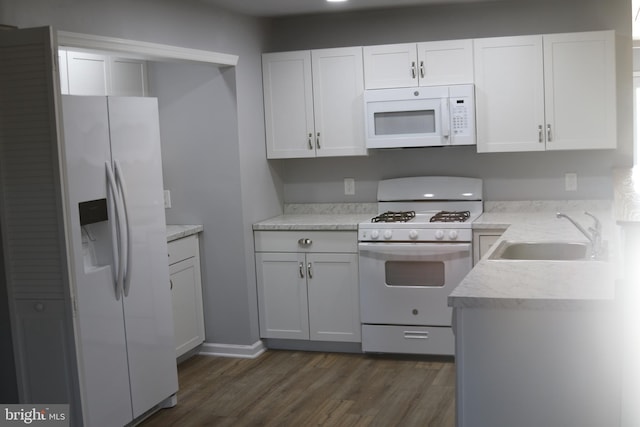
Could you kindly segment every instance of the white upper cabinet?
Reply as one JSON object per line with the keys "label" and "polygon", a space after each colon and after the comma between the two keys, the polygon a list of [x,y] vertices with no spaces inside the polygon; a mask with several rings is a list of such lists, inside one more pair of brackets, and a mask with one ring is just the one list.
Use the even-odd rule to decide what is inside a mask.
{"label": "white upper cabinet", "polygon": [[417,43],[370,46],[363,47],[365,78],[365,89],[372,89],[423,86],[473,83],[473,40],[454,40]]}
{"label": "white upper cabinet", "polygon": [[67,51],[67,65],[69,84],[69,94],[74,95],[108,95],[110,86],[108,70],[108,56],[104,55],[84,52]]}
{"label": "white upper cabinet", "polygon": [[309,51],[297,51],[280,53],[263,54],[263,80],[267,153],[267,158],[281,158],[314,157],[315,153],[313,106],[313,94],[311,72],[311,55]]}
{"label": "white upper cabinet", "polygon": [[561,150],[572,149],[616,149],[617,135],[615,49],[615,36],[613,31],[549,35],[543,36],[544,56],[545,102],[547,149]]}
{"label": "white upper cabinet", "polygon": [[110,57],[111,95],[118,96],[148,96],[147,81],[147,65],[146,61],[115,57]]}
{"label": "white upper cabinet", "polygon": [[615,51],[613,31],[581,33],[491,38],[474,40],[474,45],[477,123],[477,152],[498,152],[616,148],[616,110]]}
{"label": "white upper cabinet", "polygon": [[126,96],[148,96],[147,81],[147,68],[146,61],[117,57],[106,54],[75,51],[60,49],[58,54],[61,86],[62,94],[105,96],[103,95]]}
{"label": "white upper cabinet", "polygon": [[58,54],[58,67],[60,79],[60,90],[61,94],[65,95],[69,95],[68,71],[67,62],[67,51],[65,50],[59,49]]}
{"label": "white upper cabinet", "polygon": [[363,123],[363,80],[362,49],[357,47],[263,54],[263,79],[267,152],[267,158],[287,158],[362,155],[366,154]]}

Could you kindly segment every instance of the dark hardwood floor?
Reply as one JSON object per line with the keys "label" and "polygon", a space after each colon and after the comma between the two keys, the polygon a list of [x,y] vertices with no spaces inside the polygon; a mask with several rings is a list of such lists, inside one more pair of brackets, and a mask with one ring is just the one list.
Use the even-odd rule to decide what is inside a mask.
{"label": "dark hardwood floor", "polygon": [[455,422],[455,368],[452,358],[399,357],[352,354],[269,350],[255,360],[202,356],[196,356],[179,365],[179,381],[178,404],[174,408],[161,410],[143,422],[141,426],[308,426],[315,425],[338,426],[413,426],[453,427]]}

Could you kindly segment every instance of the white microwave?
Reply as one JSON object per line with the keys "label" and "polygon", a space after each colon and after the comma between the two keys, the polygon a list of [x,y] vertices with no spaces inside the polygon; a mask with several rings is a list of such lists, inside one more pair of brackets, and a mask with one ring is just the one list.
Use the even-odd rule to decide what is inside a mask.
{"label": "white microwave", "polygon": [[474,85],[470,84],[461,85],[366,90],[364,96],[365,109],[366,143],[367,148],[393,148],[464,145],[476,145]]}

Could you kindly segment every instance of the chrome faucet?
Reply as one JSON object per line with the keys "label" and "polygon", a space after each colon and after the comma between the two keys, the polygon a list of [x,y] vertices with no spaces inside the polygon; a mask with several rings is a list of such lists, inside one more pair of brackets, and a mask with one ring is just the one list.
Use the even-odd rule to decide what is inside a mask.
{"label": "chrome faucet", "polygon": [[586,230],[578,223],[569,216],[563,213],[557,212],[556,215],[557,218],[565,218],[571,222],[589,241],[591,245],[591,253],[590,257],[593,259],[597,258],[600,256],[602,248],[601,229],[601,224],[597,217],[589,212],[584,212],[584,214],[591,217],[594,221],[594,225]]}

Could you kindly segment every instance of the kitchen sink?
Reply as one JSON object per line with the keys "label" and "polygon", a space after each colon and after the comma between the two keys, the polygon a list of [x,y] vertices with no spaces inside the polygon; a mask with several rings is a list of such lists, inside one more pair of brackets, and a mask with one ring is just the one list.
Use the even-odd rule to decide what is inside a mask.
{"label": "kitchen sink", "polygon": [[503,241],[499,245],[489,257],[489,259],[500,260],[553,260],[560,261],[587,260],[591,260],[591,249],[590,244],[581,242],[521,242]]}

